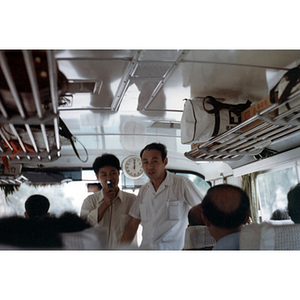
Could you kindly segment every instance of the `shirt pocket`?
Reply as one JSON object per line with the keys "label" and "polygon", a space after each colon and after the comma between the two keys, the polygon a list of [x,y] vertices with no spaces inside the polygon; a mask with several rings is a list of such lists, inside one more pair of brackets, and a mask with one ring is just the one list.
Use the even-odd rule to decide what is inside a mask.
{"label": "shirt pocket", "polygon": [[168,200],[167,203],[167,219],[170,220],[179,220],[180,218],[180,201],[178,200]]}

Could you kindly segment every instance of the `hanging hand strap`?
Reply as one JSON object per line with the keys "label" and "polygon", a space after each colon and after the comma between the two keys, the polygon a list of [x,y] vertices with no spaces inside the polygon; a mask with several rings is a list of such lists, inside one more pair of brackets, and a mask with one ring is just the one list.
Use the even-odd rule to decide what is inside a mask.
{"label": "hanging hand strap", "polygon": [[[88,158],[88,152],[84,145],[77,139],[75,138],[69,130],[68,128],[61,118],[59,118],[59,134],[64,137],[70,140],[72,147],[77,157],[83,162],[87,162]],[[86,159],[84,160],[81,158],[79,154],[75,145],[75,141],[76,143],[77,141],[80,143],[85,151],[86,155]]]}

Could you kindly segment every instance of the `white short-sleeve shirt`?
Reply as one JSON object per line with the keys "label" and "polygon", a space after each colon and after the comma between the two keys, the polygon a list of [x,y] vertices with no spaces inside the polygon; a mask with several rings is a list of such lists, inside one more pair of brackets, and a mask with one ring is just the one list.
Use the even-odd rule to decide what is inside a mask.
{"label": "white short-sleeve shirt", "polygon": [[156,192],[151,182],[149,182],[141,187],[137,199],[131,208],[129,214],[133,217],[141,220],[143,229],[142,236],[143,236],[141,248],[144,249],[182,250],[184,246],[184,236],[186,228],[188,224],[188,212],[191,207],[200,203],[203,197],[199,191],[189,179],[178,175],[173,174],[167,171],[167,175],[165,179],[161,184]]}
{"label": "white short-sleeve shirt", "polygon": [[95,193],[88,196],[84,201],[81,208],[80,217],[87,219],[89,223],[93,226],[102,226],[106,228],[109,235],[109,244],[112,249],[118,248],[124,231],[130,220],[129,211],[136,198],[135,194],[128,193],[120,190],[116,198],[113,202],[111,206],[105,212],[102,219],[98,223],[98,207],[102,204],[103,200],[103,192],[101,191]]}

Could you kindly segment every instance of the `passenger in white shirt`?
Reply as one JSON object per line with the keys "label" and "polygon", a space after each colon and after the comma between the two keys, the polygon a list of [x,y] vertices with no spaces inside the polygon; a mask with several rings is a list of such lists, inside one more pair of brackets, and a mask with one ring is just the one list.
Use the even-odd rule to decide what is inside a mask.
{"label": "passenger in white shirt", "polygon": [[153,143],[146,146],[140,153],[143,168],[145,173],[151,181],[141,187],[136,201],[130,210],[131,220],[124,232],[122,239],[123,244],[130,243],[134,236],[141,221],[143,229],[141,249],[183,250],[184,244],[184,236],[188,221],[187,215],[190,208],[200,203],[203,197],[199,191],[189,179],[168,172],[165,168],[168,162],[166,147],[162,144]]}
{"label": "passenger in white shirt", "polygon": [[[111,154],[104,154],[96,159],[93,164],[93,169],[103,189],[90,195],[85,199],[82,205],[80,215],[83,218],[88,220],[91,225],[96,226],[102,226],[106,228],[109,236],[110,249],[115,249],[119,248],[122,235],[130,220],[129,211],[136,198],[135,194],[128,193],[120,190],[118,186],[120,171],[120,163],[117,157]],[[111,187],[106,186],[109,180],[111,183]]]}

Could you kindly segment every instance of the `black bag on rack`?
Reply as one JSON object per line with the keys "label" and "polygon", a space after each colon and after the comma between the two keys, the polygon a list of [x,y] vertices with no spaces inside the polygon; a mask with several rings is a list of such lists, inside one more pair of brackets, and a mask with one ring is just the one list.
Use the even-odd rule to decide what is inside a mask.
{"label": "black bag on rack", "polygon": [[182,144],[190,144],[196,142],[205,142],[214,137],[234,127],[241,122],[241,112],[251,106],[251,102],[249,100],[243,104],[233,104],[223,103],[211,96],[206,97],[193,100],[186,100],[181,121],[181,140]]}
{"label": "black bag on rack", "polygon": [[295,92],[300,89],[300,65],[298,65],[298,66],[286,72],[274,87],[271,89],[270,94],[270,101],[275,104],[275,92],[279,91],[278,92],[278,103],[280,104],[286,101],[289,96]]}
{"label": "black bag on rack", "polygon": [[[278,104],[281,104],[287,101],[287,99],[295,94],[300,90],[300,65],[296,66],[298,67],[293,68],[286,72],[278,82],[270,91],[270,100],[273,104],[274,103],[276,102],[276,98],[275,93],[278,92]],[[280,114],[287,110],[289,110],[294,107],[294,106],[299,105],[300,99],[300,97],[297,97],[291,101],[287,102],[284,106],[279,107],[278,113]]]}

